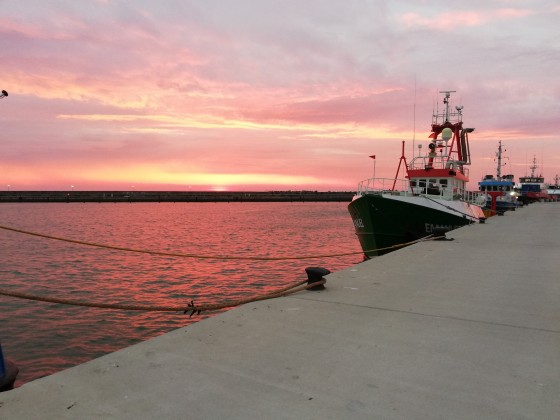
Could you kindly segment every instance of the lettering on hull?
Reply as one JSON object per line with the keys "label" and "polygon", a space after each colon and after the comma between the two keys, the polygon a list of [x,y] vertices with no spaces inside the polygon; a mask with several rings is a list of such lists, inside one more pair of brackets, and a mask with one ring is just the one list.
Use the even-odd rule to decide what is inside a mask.
{"label": "lettering on hull", "polygon": [[355,218],[357,219],[353,219],[353,221],[355,228],[363,228],[365,227],[361,218]]}
{"label": "lettering on hull", "polygon": [[440,229],[453,230],[458,228],[459,226],[448,225],[444,225],[425,223],[425,232],[428,233],[433,233],[434,229]]}

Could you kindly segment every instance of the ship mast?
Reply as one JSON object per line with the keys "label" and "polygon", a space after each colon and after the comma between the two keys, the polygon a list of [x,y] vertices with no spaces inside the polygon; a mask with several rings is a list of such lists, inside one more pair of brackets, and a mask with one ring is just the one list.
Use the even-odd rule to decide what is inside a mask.
{"label": "ship mast", "polygon": [[502,165],[502,144],[501,140],[499,141],[498,152],[496,153],[497,159],[497,173],[496,171],[497,180],[501,180],[501,167],[506,165]]}
{"label": "ship mast", "polygon": [[536,163],[536,157],[534,156],[533,160],[533,164],[530,168],[532,172],[531,173],[531,178],[534,178],[535,174],[535,169],[538,167]]}
{"label": "ship mast", "polygon": [[449,99],[451,95],[451,93],[455,93],[457,91],[441,91],[439,92],[445,94],[443,101],[445,105],[444,118],[445,118],[444,122],[449,122],[449,114],[450,116],[449,109],[450,105],[449,103]]}
{"label": "ship mast", "polygon": [[[437,141],[438,135],[446,129],[450,130],[452,134],[451,140],[451,144],[448,148],[447,140],[442,138],[445,142],[445,154],[448,162],[453,161],[458,165],[458,169],[463,173],[463,165],[471,165],[470,152],[468,138],[468,134],[475,130],[472,128],[463,128],[462,114],[463,106],[455,106],[455,110],[451,108],[451,94],[456,91],[450,90],[439,92],[444,95],[443,104],[444,102],[444,109],[441,113],[437,109],[432,118],[432,132],[429,137],[433,139],[433,145],[440,148],[444,145]],[[456,158],[452,158],[452,154],[456,155]]]}

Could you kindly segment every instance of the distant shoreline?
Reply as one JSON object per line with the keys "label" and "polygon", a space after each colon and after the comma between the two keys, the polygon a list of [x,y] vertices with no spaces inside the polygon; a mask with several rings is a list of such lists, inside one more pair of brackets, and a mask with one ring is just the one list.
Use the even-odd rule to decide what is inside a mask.
{"label": "distant shoreline", "polygon": [[216,202],[351,202],[354,192],[288,191],[246,192],[222,191],[218,192],[210,191],[86,191],[0,191],[0,203],[59,203],[82,202]]}

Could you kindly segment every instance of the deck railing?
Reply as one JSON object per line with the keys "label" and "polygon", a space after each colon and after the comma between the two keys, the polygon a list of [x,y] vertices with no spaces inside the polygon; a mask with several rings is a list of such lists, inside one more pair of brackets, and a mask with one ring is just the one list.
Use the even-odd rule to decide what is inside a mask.
{"label": "deck railing", "polygon": [[431,198],[438,198],[446,200],[461,199],[468,202],[481,205],[485,203],[486,199],[485,194],[452,187],[447,185],[435,183],[430,183],[424,186],[411,186],[408,179],[371,178],[360,182],[358,186],[357,195],[374,194],[380,194],[384,193],[393,195],[406,196],[425,196]]}
{"label": "deck railing", "polygon": [[459,162],[455,160],[451,160],[446,155],[442,156],[438,155],[433,157],[427,156],[419,156],[414,158],[408,165],[409,169],[416,170],[429,168],[457,170],[463,174],[468,178],[469,177],[469,173],[468,169]]}

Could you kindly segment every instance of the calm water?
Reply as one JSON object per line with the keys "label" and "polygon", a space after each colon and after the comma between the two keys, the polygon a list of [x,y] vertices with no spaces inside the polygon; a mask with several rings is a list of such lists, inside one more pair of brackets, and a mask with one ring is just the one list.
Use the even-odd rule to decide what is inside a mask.
{"label": "calm water", "polygon": [[[205,255],[274,257],[358,252],[352,256],[301,260],[273,261],[214,260],[156,256],[89,247],[0,230],[0,287],[35,294],[95,302],[179,306],[194,299],[197,304],[214,303],[255,295],[306,279],[305,266],[322,266],[336,272],[361,261],[360,248],[345,203],[90,203],[58,204],[1,204],[0,209],[0,225],[79,240],[147,250]],[[208,313],[191,319],[181,313],[167,312],[140,312],[77,307],[32,301],[0,296],[0,339],[6,357],[14,361],[20,369],[16,386],[203,319]]]}

